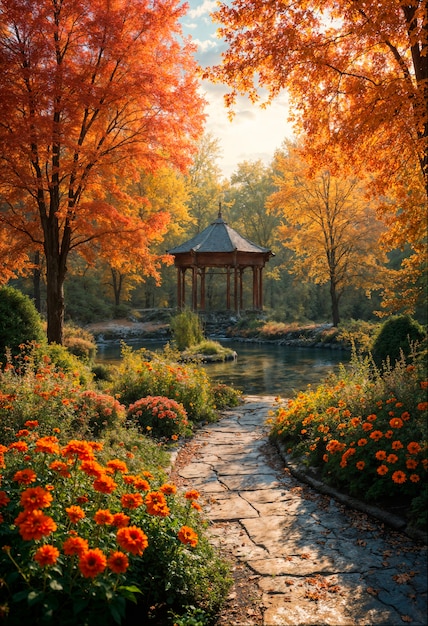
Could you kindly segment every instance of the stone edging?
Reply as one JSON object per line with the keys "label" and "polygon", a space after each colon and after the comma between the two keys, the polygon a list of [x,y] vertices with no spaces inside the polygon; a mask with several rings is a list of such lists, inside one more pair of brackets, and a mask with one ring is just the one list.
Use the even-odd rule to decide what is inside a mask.
{"label": "stone edging", "polygon": [[377,507],[363,502],[341,492],[317,479],[309,474],[304,467],[294,462],[286,452],[284,447],[279,441],[274,442],[286,466],[297,479],[309,485],[319,492],[330,496],[349,507],[360,511],[377,519],[393,529],[402,532],[411,538],[426,545],[427,543],[427,534],[420,530],[412,527],[408,525],[406,520]]}

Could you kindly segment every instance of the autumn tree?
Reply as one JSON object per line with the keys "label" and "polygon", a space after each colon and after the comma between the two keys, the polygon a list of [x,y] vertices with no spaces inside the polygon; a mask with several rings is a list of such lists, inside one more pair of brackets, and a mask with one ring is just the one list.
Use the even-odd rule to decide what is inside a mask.
{"label": "autumn tree", "polygon": [[312,156],[315,166],[325,163],[332,172],[334,151],[339,146],[357,171],[360,167],[371,170],[371,192],[391,229],[383,241],[391,248],[412,244],[413,253],[403,270],[413,274],[422,272],[426,253],[426,216],[428,193],[428,3],[424,0],[380,0],[376,2],[365,0],[310,0],[303,2],[284,0],[233,0],[222,4],[213,17],[222,25],[218,32],[227,45],[221,64],[207,70],[206,77],[226,83],[231,89],[225,100],[232,109],[238,93],[248,93],[253,102],[260,101],[260,93],[267,93],[267,103],[286,88],[293,107],[291,116],[306,142],[306,153]]}
{"label": "autumn tree", "polygon": [[325,168],[314,174],[309,164],[303,161],[296,147],[289,143],[285,152],[277,152],[276,167],[278,174],[275,180],[279,190],[270,197],[268,205],[271,211],[282,217],[283,224],[279,229],[285,245],[294,251],[292,269],[304,281],[311,280],[318,284],[329,283],[333,326],[337,326],[340,321],[340,301],[345,289],[351,287],[365,290],[368,294],[372,290],[380,287],[380,273],[384,259],[377,243],[382,226],[376,221],[374,211],[368,204],[360,181],[354,177],[334,176]]}
{"label": "autumn tree", "polygon": [[158,216],[139,214],[145,198],[129,197],[117,179],[119,173],[125,184],[142,169],[150,173],[166,162],[184,170],[189,166],[196,137],[200,135],[203,120],[192,45],[181,37],[179,21],[185,10],[178,0],[37,0],[0,0],[1,21],[0,45],[0,220],[3,238],[14,232],[27,240],[28,249],[44,253],[46,266],[48,341],[61,343],[64,311],[64,285],[69,254],[76,251],[89,258],[98,255],[133,258],[136,250],[145,258],[148,272],[154,262],[149,246],[168,220],[166,213]]}

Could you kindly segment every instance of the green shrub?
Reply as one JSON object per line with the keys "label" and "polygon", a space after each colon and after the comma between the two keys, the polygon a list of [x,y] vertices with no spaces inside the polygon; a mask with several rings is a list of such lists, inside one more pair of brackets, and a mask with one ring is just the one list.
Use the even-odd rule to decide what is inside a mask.
{"label": "green shrub", "polygon": [[87,364],[92,364],[96,355],[97,348],[94,336],[89,332],[79,327],[67,323],[64,327],[64,337],[63,344],[69,351],[71,353],[76,356],[82,361]]}
{"label": "green shrub", "polygon": [[235,388],[222,383],[218,383],[213,385],[212,390],[214,397],[214,403],[216,409],[225,409],[231,407],[235,407],[240,405],[242,401],[242,391]]}
{"label": "green shrub", "polygon": [[84,390],[79,393],[73,402],[76,417],[72,424],[72,428],[76,428],[78,432],[98,438],[104,429],[110,429],[119,426],[125,419],[125,407],[120,404],[118,400],[110,395],[91,390]]}
{"label": "green shrub", "polygon": [[6,349],[9,348],[12,356],[19,354],[21,345],[33,342],[38,343],[45,341],[45,335],[42,321],[31,299],[12,287],[0,287],[0,362],[4,362]]}
{"label": "green shrub", "polygon": [[199,343],[204,339],[203,330],[199,316],[195,313],[189,310],[185,310],[172,318],[170,322],[170,327],[173,337],[174,343],[179,351],[183,351],[184,349]]}
{"label": "green shrub", "polygon": [[41,362],[47,358],[52,364],[67,374],[71,374],[78,379],[80,384],[87,386],[91,384],[93,377],[91,370],[83,361],[69,351],[67,347],[59,344],[52,343],[50,344],[45,344],[37,348],[34,352],[34,357],[36,361]]}
{"label": "green shrub", "polygon": [[189,435],[191,431],[187,417],[187,413],[182,404],[168,398],[159,396],[148,396],[138,400],[129,406],[127,414],[127,418],[138,423],[143,433],[151,435],[157,439],[176,440],[180,436]]}
{"label": "green shrub", "polygon": [[373,356],[377,364],[379,365],[389,359],[392,364],[399,360],[402,352],[406,357],[410,354],[412,347],[412,343],[416,342],[421,343],[426,337],[426,333],[420,324],[408,315],[401,315],[392,317],[383,323],[377,336],[374,341],[372,349]]}

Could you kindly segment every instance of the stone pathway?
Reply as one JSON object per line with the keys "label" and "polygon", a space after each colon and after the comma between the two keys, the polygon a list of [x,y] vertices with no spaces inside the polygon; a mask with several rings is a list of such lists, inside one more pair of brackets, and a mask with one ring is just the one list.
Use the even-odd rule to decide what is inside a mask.
{"label": "stone pathway", "polygon": [[[385,529],[382,524],[344,506],[300,483],[279,465],[272,462],[266,455],[266,429],[264,422],[273,404],[273,398],[248,396],[242,406],[228,412],[221,421],[199,430],[191,443],[195,453],[187,465],[178,465],[177,472],[185,484],[200,491],[214,542],[231,550],[238,561],[243,562],[253,571],[262,599],[264,626],[392,626],[405,624],[427,626],[427,558],[426,547],[413,542],[404,535]],[[253,622],[249,619],[238,626],[250,626]]]}

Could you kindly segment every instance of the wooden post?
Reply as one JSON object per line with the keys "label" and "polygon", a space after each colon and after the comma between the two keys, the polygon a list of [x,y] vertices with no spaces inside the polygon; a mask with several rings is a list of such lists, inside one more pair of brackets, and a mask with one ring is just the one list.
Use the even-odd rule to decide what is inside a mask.
{"label": "wooden post", "polygon": [[226,271],[226,309],[230,311],[231,306],[231,302],[230,283],[230,268],[231,267],[227,266]]}
{"label": "wooden post", "polygon": [[201,280],[200,291],[200,308],[205,311],[205,280],[206,268],[202,267],[200,271]]}
{"label": "wooden post", "polygon": [[197,311],[197,268],[194,264],[194,266],[192,266],[192,309],[193,311]]}

